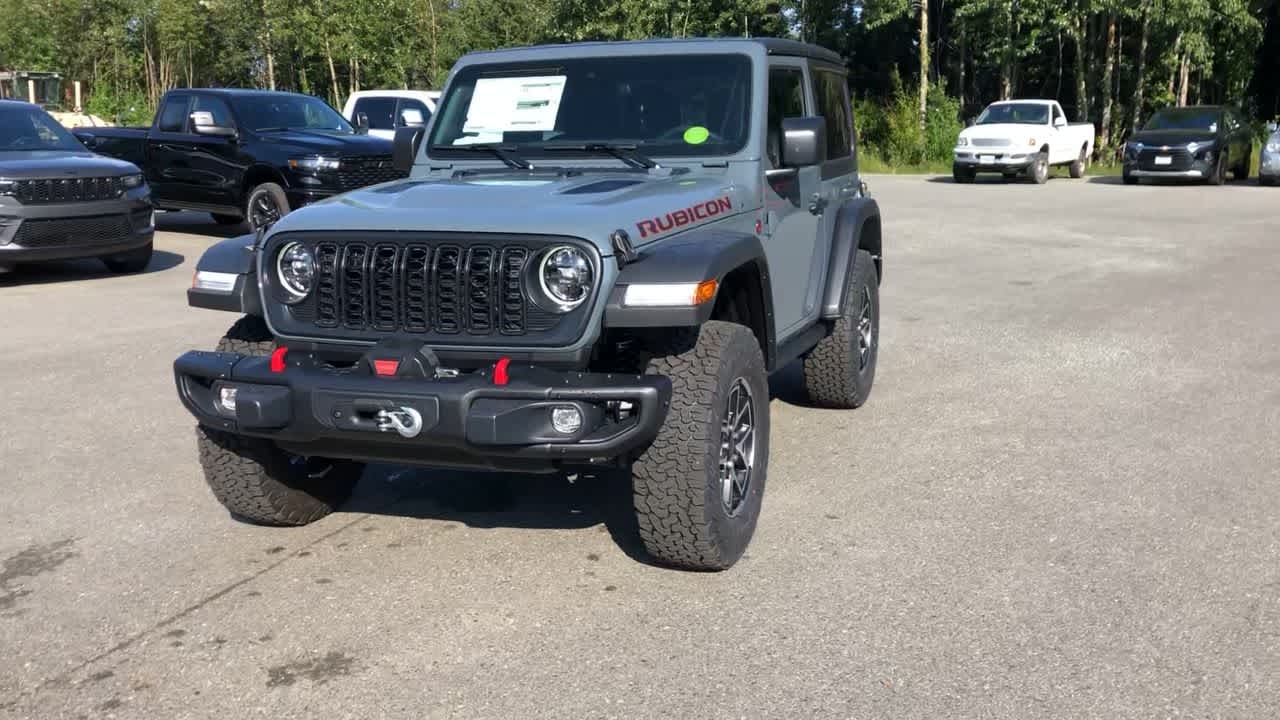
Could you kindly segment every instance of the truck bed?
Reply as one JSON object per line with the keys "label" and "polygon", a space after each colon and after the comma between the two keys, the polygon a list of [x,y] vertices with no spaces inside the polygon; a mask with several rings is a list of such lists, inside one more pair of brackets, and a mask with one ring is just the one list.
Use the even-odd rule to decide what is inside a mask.
{"label": "truck bed", "polygon": [[131,162],[140,167],[145,167],[145,150],[149,127],[90,127],[88,128],[77,128],[71,131],[88,147],[95,152]]}

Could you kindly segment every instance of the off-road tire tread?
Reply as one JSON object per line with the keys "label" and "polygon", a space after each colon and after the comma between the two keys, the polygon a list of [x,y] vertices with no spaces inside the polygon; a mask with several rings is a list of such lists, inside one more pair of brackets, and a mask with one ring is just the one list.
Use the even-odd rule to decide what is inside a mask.
{"label": "off-road tire tread", "polygon": [[[725,359],[737,354],[747,357],[747,369],[764,375],[764,363],[758,342],[746,326],[712,320],[697,328],[678,329],[668,334],[667,347],[653,350],[645,371],[670,377],[673,387],[671,404],[665,421],[655,440],[633,464],[633,501],[641,538],[648,553],[659,562],[688,569],[713,570],[728,568],[737,558],[723,555],[723,545],[707,512],[707,433],[719,434],[718,379]],[[757,459],[757,476],[753,481],[762,489],[767,465],[767,437],[763,447],[757,438],[758,453],[762,446],[766,457]],[[767,401],[756,410],[760,414],[767,413]]]}
{"label": "off-road tire tread", "polygon": [[[842,302],[841,316],[834,324],[832,333],[819,342],[803,361],[804,385],[810,402],[819,407],[835,409],[853,409],[861,406],[867,399],[870,388],[859,387],[857,375],[858,358],[854,346],[860,309],[854,306],[854,293],[864,282],[874,285],[878,282],[873,257],[866,250],[859,250],[854,263],[853,276]],[[871,368],[874,374],[874,355]],[[875,340],[878,344],[878,327]]]}

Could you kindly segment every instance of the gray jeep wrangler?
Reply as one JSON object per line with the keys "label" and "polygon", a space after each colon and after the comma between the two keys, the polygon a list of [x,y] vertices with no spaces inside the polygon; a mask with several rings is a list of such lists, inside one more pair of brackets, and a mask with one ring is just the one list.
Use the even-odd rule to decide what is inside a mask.
{"label": "gray jeep wrangler", "polygon": [[303,208],[256,234],[211,247],[198,264],[189,304],[243,314],[213,352],[189,351],[174,363],[179,396],[197,419],[200,460],[212,491],[233,514],[258,523],[299,526],[325,516],[348,497],[367,462],[531,473],[605,466],[630,470],[640,535],[655,560],[690,569],[725,569],[741,557],[755,529],[766,483],[769,448],[769,374],[800,358],[808,397],[818,407],[855,408],[867,401],[876,368],[881,247],[880,211],[859,180],[844,68],[838,55],[817,47],[784,40],[729,39],[566,45],[470,54],[456,64],[430,127],[398,130],[394,161],[411,172],[407,179],[358,190]]}

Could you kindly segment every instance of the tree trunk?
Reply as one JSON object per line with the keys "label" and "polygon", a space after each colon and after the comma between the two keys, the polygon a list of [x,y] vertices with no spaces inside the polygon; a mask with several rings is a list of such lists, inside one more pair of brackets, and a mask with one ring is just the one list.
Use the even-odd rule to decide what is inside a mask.
{"label": "tree trunk", "polygon": [[966,24],[964,20],[960,18],[959,23],[959,57],[958,80],[958,95],[962,112],[967,111],[966,90],[967,46],[967,35]]}
{"label": "tree trunk", "polygon": [[1072,28],[1072,34],[1075,47],[1074,73],[1077,122],[1088,122],[1089,110],[1089,103],[1086,70],[1087,42],[1087,16],[1081,6],[1081,12]]}
{"label": "tree trunk", "polygon": [[1006,34],[1000,82],[1001,100],[1010,100],[1013,91],[1014,57],[1014,42],[1016,35],[1016,30],[1014,20],[1014,10],[1015,0],[1008,0],[1006,7]]}
{"label": "tree trunk", "polygon": [[1168,92],[1170,96],[1176,97],[1177,85],[1181,67],[1180,65],[1182,34],[1180,33],[1176,36],[1173,51],[1175,61],[1174,68],[1171,74],[1168,86]]}
{"label": "tree trunk", "polygon": [[921,130],[925,129],[927,118],[927,104],[929,81],[929,21],[928,0],[920,0],[919,23],[919,51],[920,71],[919,94],[919,122]]}
{"label": "tree trunk", "polygon": [[336,107],[341,105],[340,93],[333,56],[329,40],[326,34],[324,41],[324,47],[325,57],[329,71],[331,82],[332,104]]}
{"label": "tree trunk", "polygon": [[1133,108],[1132,130],[1136,132],[1141,124],[1144,111],[1146,56],[1149,35],[1150,11],[1150,1],[1144,2],[1141,23],[1141,31],[1137,61],[1136,80],[1136,89]]}
{"label": "tree trunk", "polygon": [[270,23],[267,17],[267,12],[266,1],[263,0],[260,5],[263,15],[263,34],[262,38],[263,50],[266,66],[266,78],[269,90],[276,90],[275,76],[274,55],[272,45],[272,40]]}
{"label": "tree trunk", "polygon": [[1190,79],[1190,63],[1188,55],[1185,51],[1182,56],[1180,70],[1179,83],[1178,106],[1183,107],[1188,104],[1188,98]]}
{"label": "tree trunk", "polygon": [[1101,121],[1101,125],[1099,129],[1100,137],[1099,146],[1104,149],[1110,146],[1110,130],[1114,101],[1113,77],[1115,72],[1116,16],[1112,13],[1108,18],[1107,26],[1106,57],[1102,82],[1103,102]]}

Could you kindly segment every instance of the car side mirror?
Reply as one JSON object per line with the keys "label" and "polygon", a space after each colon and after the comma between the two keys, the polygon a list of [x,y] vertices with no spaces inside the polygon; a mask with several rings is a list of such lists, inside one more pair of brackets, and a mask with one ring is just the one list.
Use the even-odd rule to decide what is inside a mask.
{"label": "car side mirror", "polygon": [[358,112],[355,116],[355,120],[354,125],[357,131],[361,133],[367,133],[369,126],[368,114],[364,112]]}
{"label": "car side mirror", "polygon": [[421,111],[416,108],[406,108],[400,111],[400,122],[402,127],[417,127],[425,124],[425,120]]}
{"label": "car side mirror", "polygon": [[1059,116],[1054,119],[1053,124],[1056,128],[1065,128],[1068,124],[1067,120],[1063,117]]}
{"label": "car side mirror", "polygon": [[215,123],[212,113],[208,111],[195,111],[189,115],[193,129],[196,134],[224,137],[235,137],[236,131],[233,127],[220,126]]}
{"label": "car side mirror", "polygon": [[782,165],[787,168],[797,168],[818,165],[826,159],[826,123],[824,117],[812,116],[806,117],[785,118],[782,122],[783,143],[781,157]]}
{"label": "car side mirror", "polygon": [[424,134],[424,129],[421,125],[416,127],[404,127],[396,129],[393,141],[392,161],[394,169],[407,174],[412,168]]}
{"label": "car side mirror", "polygon": [[1267,122],[1266,128],[1268,133],[1275,133],[1280,127],[1275,121]]}

